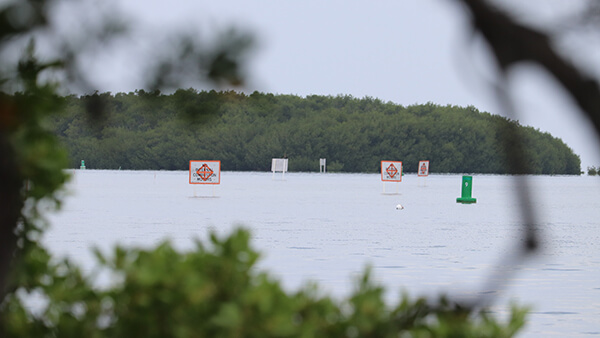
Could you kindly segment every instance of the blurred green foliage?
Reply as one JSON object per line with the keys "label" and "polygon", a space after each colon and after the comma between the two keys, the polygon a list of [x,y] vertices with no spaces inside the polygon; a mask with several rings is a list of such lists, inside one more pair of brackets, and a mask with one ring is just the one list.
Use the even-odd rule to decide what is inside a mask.
{"label": "blurred green foliage", "polygon": [[44,123],[45,117],[63,110],[66,99],[56,94],[56,85],[51,83],[39,85],[37,80],[41,72],[60,65],[56,62],[44,64],[39,62],[34,55],[34,45],[32,41],[28,46],[25,54],[18,65],[18,77],[22,79],[23,91],[10,95],[0,92],[0,141],[9,144],[9,150],[1,153],[2,159],[0,170],[4,172],[15,172],[13,176],[3,177],[11,189],[2,191],[2,201],[18,199],[20,203],[10,204],[11,210],[2,210],[3,214],[16,212],[15,219],[2,219],[0,226],[3,236],[3,249],[8,249],[8,255],[4,252],[0,258],[3,268],[0,272],[0,296],[4,290],[7,273],[6,268],[13,259],[13,274],[26,273],[29,268],[26,263],[21,262],[22,257],[18,253],[33,250],[39,245],[38,241],[47,226],[42,215],[46,209],[60,207],[60,199],[57,194],[69,177],[65,169],[68,164],[68,152],[60,143],[54,132]]}
{"label": "blurred green foliage", "polygon": [[[211,235],[210,244],[197,243],[195,249],[188,252],[177,252],[167,241],[150,250],[117,247],[111,256],[97,253],[98,269],[91,274],[69,261],[55,259],[42,247],[40,239],[47,226],[43,216],[46,209],[60,207],[61,188],[69,177],[65,170],[69,165],[67,152],[58,135],[76,139],[88,139],[81,145],[93,147],[98,138],[124,146],[123,139],[110,139],[115,135],[127,135],[127,128],[111,128],[111,112],[143,127],[145,132],[156,133],[153,143],[144,141],[140,146],[162,144],[160,133],[153,131],[158,125],[173,133],[190,133],[172,118],[164,127],[160,94],[156,87],[174,85],[182,73],[201,74],[212,81],[239,84],[242,80],[240,64],[249,42],[246,36],[232,32],[213,50],[207,51],[184,35],[173,55],[157,61],[149,81],[152,85],[150,92],[138,91],[134,96],[139,114],[119,115],[120,103],[109,94],[91,94],[80,98],[58,96],[59,84],[51,81],[40,81],[44,74],[60,69],[80,83],[86,83],[86,72],[77,66],[78,46],[58,39],[63,52],[49,62],[36,58],[33,33],[54,34],[47,13],[60,1],[24,0],[8,2],[0,7],[0,53],[19,47],[19,41],[28,40],[23,57],[14,65],[3,59],[0,80],[0,174],[4,181],[0,189],[0,337],[318,337],[322,336],[347,337],[511,337],[523,327],[527,309],[514,306],[508,319],[502,323],[484,309],[463,307],[447,299],[411,299],[407,294],[392,308],[383,301],[384,289],[373,282],[368,271],[357,281],[355,292],[345,300],[336,300],[322,294],[316,285],[309,285],[297,291],[284,290],[276,279],[255,267],[259,255],[250,245],[250,233],[241,229],[223,238]],[[208,92],[207,97],[184,91],[178,91],[172,96],[176,103],[172,112],[192,117],[199,124],[212,124],[204,115],[232,104],[229,100],[215,101]],[[123,32],[122,28],[109,24],[86,41],[86,47]],[[54,114],[64,113],[71,117],[74,103],[87,116],[69,121],[57,135],[61,119]],[[302,112],[289,107],[277,112],[281,119],[288,120]],[[273,96],[255,95],[254,105],[268,104]],[[231,129],[226,135],[236,142],[243,142],[244,136]],[[92,120],[92,135],[85,135],[82,125]],[[221,115],[232,123],[237,121],[237,113],[231,116]],[[102,276],[111,276],[105,285],[97,285]],[[256,114],[273,114],[270,110],[256,108]],[[315,96],[310,104],[320,104],[321,98]],[[245,113],[245,123],[255,118]],[[336,119],[345,120],[344,114],[337,113]],[[194,72],[185,72],[189,65]]]}
{"label": "blurred green foliage", "polygon": [[[256,264],[260,255],[250,245],[250,233],[241,229],[221,239],[212,233],[209,243],[197,242],[195,248],[188,252],[178,252],[167,241],[150,250],[117,247],[111,255],[96,254],[100,266],[96,273],[109,273],[112,278],[108,285],[94,286],[94,278],[84,276],[78,267],[66,261],[55,262],[41,249],[32,252],[27,258],[35,267],[21,278],[22,292],[10,294],[0,306],[2,337],[405,337],[512,337],[524,326],[526,308],[513,306],[510,317],[503,323],[484,310],[462,308],[442,297],[438,300],[412,299],[405,294],[396,306],[389,307],[384,300],[384,288],[374,283],[368,270],[356,281],[354,290],[347,299],[337,300],[322,294],[316,285],[308,285],[297,291],[285,291],[278,281],[265,272],[258,271]],[[30,297],[39,300],[33,312],[22,300]]]}

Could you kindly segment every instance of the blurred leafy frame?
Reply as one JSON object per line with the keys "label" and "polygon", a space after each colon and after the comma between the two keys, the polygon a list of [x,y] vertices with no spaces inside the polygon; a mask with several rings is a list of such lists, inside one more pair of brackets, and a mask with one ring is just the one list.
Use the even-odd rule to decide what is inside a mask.
{"label": "blurred leafy frame", "polygon": [[[222,297],[222,307],[206,312],[215,316],[208,321],[208,332],[224,336],[241,336],[244,328],[248,336],[261,334],[309,336],[315,332],[351,336],[387,336],[405,329],[417,336],[512,336],[523,326],[526,307],[512,307],[512,317],[506,325],[498,324],[482,310],[492,301],[483,297],[470,305],[446,295],[433,302],[422,299],[410,301],[408,294],[396,309],[388,310],[381,299],[382,288],[373,284],[367,271],[357,285],[356,293],[349,298],[350,310],[342,311],[345,307],[309,288],[286,296],[277,283],[264,274],[256,275],[251,268],[259,255],[248,246],[249,235],[242,229],[225,239],[211,238],[213,252],[199,243],[196,253],[178,254],[166,242],[152,251],[117,248],[112,259],[98,254],[99,261],[121,273],[127,282],[111,290],[94,290],[89,279],[68,261],[53,262],[49,254],[40,246],[39,238],[47,226],[42,215],[48,204],[59,207],[61,199],[57,193],[69,178],[65,171],[67,155],[51,132],[45,129],[42,120],[46,114],[60,112],[64,102],[60,95],[60,81],[53,82],[44,77],[45,73],[61,74],[57,78],[85,89],[93,87],[77,59],[86,48],[94,48],[127,33],[127,26],[116,18],[107,18],[99,29],[86,30],[95,32],[83,44],[75,45],[57,35],[55,42],[60,51],[52,61],[39,61],[36,56],[36,37],[52,33],[52,24],[48,12],[62,1],[24,0],[9,2],[0,9],[0,56],[16,46],[26,46],[13,71],[9,60],[0,74],[2,89],[17,89],[14,95],[2,93],[0,97],[0,175],[6,179],[0,190],[3,202],[0,208],[0,295],[3,300],[0,310],[0,333],[11,335],[30,334],[48,336],[86,332],[93,336],[109,333],[118,336],[134,333],[155,318],[157,324],[162,323],[153,311],[171,311],[165,304],[169,302],[135,293],[148,288],[148,295],[174,281],[159,278],[154,274],[144,275],[144,271],[160,265],[166,257],[186,263],[196,260],[206,260],[207,264],[232,264],[231,272],[245,272],[235,278],[223,277],[222,283],[254,278],[254,282],[220,289],[215,293],[245,290],[248,298],[240,299],[238,292]],[[491,47],[499,67],[496,86],[499,99],[509,113],[514,110],[506,91],[505,75],[510,68],[523,61],[539,63],[556,78],[578,103],[583,112],[600,131],[600,92],[597,81],[587,76],[555,53],[546,35],[518,23],[485,1],[471,0],[456,0],[472,13],[474,32],[481,34]],[[252,36],[228,29],[218,40],[221,44],[205,47],[191,35],[179,33],[173,39],[173,53],[162,55],[149,68],[147,82],[151,92],[163,88],[175,88],[185,75],[219,84],[242,85],[244,77],[242,67],[245,55],[252,46]],[[514,263],[535,254],[538,246],[535,211],[523,207],[522,213],[527,239],[510,261]],[[26,311],[17,294],[24,291],[43,290],[50,302],[43,316],[34,316]],[[275,306],[277,311],[268,315],[270,322],[253,321],[258,327],[244,326],[240,311],[249,311],[246,307]],[[194,336],[185,325],[170,326],[165,323],[147,334],[161,336]],[[101,121],[104,112],[101,99],[92,95],[87,108],[92,124]],[[507,158],[515,173],[523,172],[518,141]],[[130,302],[126,308],[119,308],[116,299],[124,295],[141,298]],[[265,296],[286,299],[278,305],[261,305]],[[529,192],[526,184],[520,184],[519,197],[527,203]],[[129,312],[125,317],[114,317],[119,309],[126,312],[135,303],[140,313]],[[270,291],[252,299],[255,288],[266,288]],[[288,310],[284,319],[276,316],[282,305]],[[132,321],[122,327],[114,324],[125,319]],[[251,331],[264,324],[263,331]],[[222,273],[221,266],[213,273]],[[294,313],[307,315],[295,318]],[[507,272],[503,278],[512,278]]]}

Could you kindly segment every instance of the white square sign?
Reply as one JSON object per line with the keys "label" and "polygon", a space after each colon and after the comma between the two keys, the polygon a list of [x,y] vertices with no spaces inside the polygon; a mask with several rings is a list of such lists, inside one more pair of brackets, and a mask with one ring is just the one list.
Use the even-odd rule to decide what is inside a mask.
{"label": "white square sign", "polygon": [[402,161],[381,161],[381,181],[402,182]]}
{"label": "white square sign", "polygon": [[286,158],[273,158],[272,161],[271,171],[274,172],[282,172],[284,173],[288,171],[288,159]]}
{"label": "white square sign", "polygon": [[220,161],[189,161],[189,184],[220,184]]}

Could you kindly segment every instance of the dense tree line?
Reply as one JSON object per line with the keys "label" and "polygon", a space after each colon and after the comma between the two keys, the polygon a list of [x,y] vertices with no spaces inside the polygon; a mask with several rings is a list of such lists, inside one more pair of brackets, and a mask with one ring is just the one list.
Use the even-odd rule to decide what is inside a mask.
{"label": "dense tree line", "polygon": [[[504,117],[478,111],[475,107],[442,106],[431,103],[404,106],[370,97],[356,98],[349,96],[311,96],[277,95],[255,92],[249,95],[232,91],[203,91],[180,89],[171,94],[142,91],[112,94],[108,93],[66,97],[65,113],[50,120],[51,125],[70,151],[72,167],[78,167],[80,160],[84,159],[90,169],[149,169],[186,170],[191,159],[221,159],[223,170],[246,171],[268,171],[273,157],[288,157],[290,171],[318,171],[318,158],[327,158],[329,170],[347,172],[377,172],[381,160],[401,160],[406,172],[416,172],[419,160],[430,160],[432,173],[510,173],[504,157],[514,144],[507,135],[515,127],[521,136],[524,148],[525,174],[580,174],[580,158],[558,138]],[[98,111],[93,129],[88,127],[86,111]]]}

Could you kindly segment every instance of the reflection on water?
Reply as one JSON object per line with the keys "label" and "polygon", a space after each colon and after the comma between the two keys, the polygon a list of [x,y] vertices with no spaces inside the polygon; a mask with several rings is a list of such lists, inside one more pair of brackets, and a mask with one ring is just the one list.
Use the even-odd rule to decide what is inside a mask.
{"label": "reflection on water", "polygon": [[[118,243],[139,246],[151,246],[167,238],[182,249],[191,248],[195,238],[206,239],[209,230],[225,234],[235,227],[244,226],[252,230],[254,246],[264,254],[259,268],[270,270],[289,289],[297,288],[308,281],[317,281],[323,289],[337,296],[343,296],[352,290],[354,277],[370,265],[376,280],[387,286],[389,302],[395,302],[402,290],[425,296],[448,292],[469,298],[484,294],[498,295],[499,299],[492,312],[506,315],[508,302],[513,299],[534,306],[524,337],[550,336],[571,337],[600,334],[600,240],[600,180],[596,177],[530,176],[534,206],[540,216],[538,227],[542,232],[542,249],[535,259],[516,266],[495,266],[503,257],[511,254],[522,237],[514,180],[505,176],[473,175],[473,195],[478,203],[470,205],[457,204],[461,186],[461,175],[434,175],[424,178],[407,174],[397,186],[383,185],[378,174],[315,174],[288,173],[283,180],[268,173],[223,172],[220,186],[189,186],[187,172],[77,171],[70,185],[63,211],[50,217],[53,226],[44,241],[55,254],[68,255],[91,269],[93,261],[89,248],[93,246],[106,250]],[[516,271],[515,277],[499,289],[485,290],[482,286],[487,277],[498,271]],[[396,204],[402,204],[405,208],[397,211]],[[399,192],[386,195],[385,190]]]}

